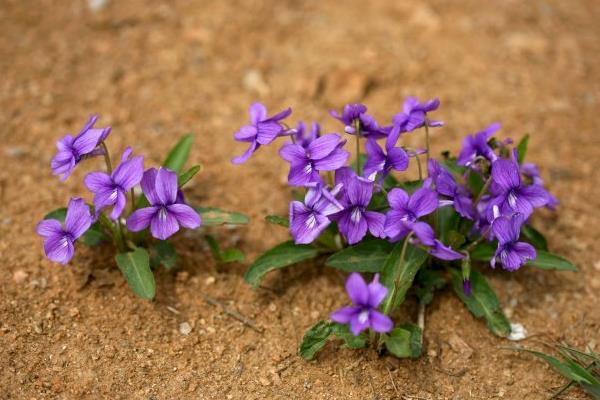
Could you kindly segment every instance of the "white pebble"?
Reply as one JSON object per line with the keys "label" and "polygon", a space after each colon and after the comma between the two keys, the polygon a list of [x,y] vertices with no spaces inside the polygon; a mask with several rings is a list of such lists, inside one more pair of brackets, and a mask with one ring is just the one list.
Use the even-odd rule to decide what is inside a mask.
{"label": "white pebble", "polygon": [[514,341],[519,341],[525,339],[527,336],[527,331],[523,325],[519,323],[511,323],[511,332],[509,336],[508,337],[509,340]]}

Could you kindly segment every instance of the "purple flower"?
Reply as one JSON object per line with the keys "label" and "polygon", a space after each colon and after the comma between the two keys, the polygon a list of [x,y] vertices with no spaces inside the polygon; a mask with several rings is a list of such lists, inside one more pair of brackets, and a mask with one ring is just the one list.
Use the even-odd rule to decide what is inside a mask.
{"label": "purple flower", "polygon": [[374,139],[369,139],[366,144],[367,160],[364,166],[364,176],[373,181],[378,173],[383,177],[387,176],[392,169],[398,171],[405,171],[408,167],[409,161],[407,153],[402,148],[394,147],[387,149],[387,155],[384,151]]}
{"label": "purple flower", "polygon": [[371,199],[373,193],[374,183],[364,178],[358,176],[347,166],[336,171],[336,183],[342,183],[342,193],[340,201],[344,209],[330,216],[331,219],[337,221],[340,231],[344,236],[349,244],[354,244],[358,242],[365,236],[368,230],[374,237],[383,237],[383,231],[385,220],[385,216],[380,213],[372,211],[367,211],[367,207]]}
{"label": "purple flower", "polygon": [[405,132],[409,132],[424,126],[426,124],[430,127],[438,127],[443,125],[443,121],[429,120],[428,121],[426,113],[436,110],[439,106],[441,102],[437,98],[420,103],[416,97],[407,97],[403,105],[403,110],[393,117],[391,130],[389,134],[387,143],[388,147],[393,147],[397,142],[401,134]]}
{"label": "purple flower", "polygon": [[466,166],[470,166],[478,157],[482,157],[493,163],[498,158],[493,149],[488,145],[488,141],[501,126],[499,123],[493,123],[481,131],[473,135],[469,135],[464,139],[462,148],[457,161],[458,165]]}
{"label": "purple flower", "polygon": [[367,284],[360,274],[355,272],[350,274],[346,282],[346,291],[354,306],[344,307],[332,313],[330,317],[333,321],[342,324],[349,324],[351,332],[354,336],[358,336],[363,331],[370,328],[379,333],[386,333],[392,330],[393,326],[392,320],[386,315],[377,310],[378,307],[386,297],[388,290],[386,287],[379,283],[379,274],[375,274],[372,282]]}
{"label": "purple flower", "polygon": [[255,103],[250,106],[249,111],[251,124],[243,126],[234,135],[235,140],[242,142],[249,142],[250,146],[244,154],[233,159],[232,162],[235,164],[241,164],[247,161],[250,156],[262,145],[266,145],[271,143],[286,129],[281,125],[280,121],[287,117],[291,114],[291,107],[269,118],[267,116],[267,111],[265,106],[260,103]]}
{"label": "purple flower", "polygon": [[472,294],[472,287],[471,280],[469,279],[463,279],[463,291],[466,296],[471,296]]}
{"label": "purple flower", "polygon": [[314,122],[313,123],[310,131],[307,131],[306,127],[303,121],[299,121],[293,135],[294,142],[306,149],[309,145],[311,143],[319,137],[320,137],[320,127],[318,123]]}
{"label": "purple flower", "polygon": [[120,164],[114,170],[110,175],[103,172],[92,172],[85,177],[84,182],[87,188],[94,193],[94,206],[97,214],[106,207],[114,206],[110,217],[115,220],[121,215],[125,207],[127,192],[141,181],[143,173],[143,157],[139,156],[129,159],[132,150],[129,146],[123,153]]}
{"label": "purple flower", "polygon": [[392,189],[388,194],[388,199],[391,209],[386,216],[385,225],[385,235],[395,242],[400,240],[407,236],[412,230],[420,241],[420,242],[427,246],[434,246],[435,243],[433,230],[430,225],[418,219],[433,212],[438,208],[439,203],[437,193],[429,188],[423,187],[410,196],[403,190],[399,188]]}
{"label": "purple flower", "polygon": [[106,139],[110,132],[111,128],[94,128],[93,126],[99,117],[94,115],[90,117],[78,135],[73,138],[69,133],[56,143],[58,150],[51,162],[51,167],[54,175],[64,175],[60,178],[62,182],[68,178],[77,164],[85,157],[103,154],[101,150],[97,149],[97,146]]}
{"label": "purple flower", "polygon": [[434,242],[428,251],[431,255],[437,258],[448,261],[456,260],[464,258],[464,254],[458,252],[454,250],[449,246],[444,245],[440,240],[434,238]]}
{"label": "purple flower", "polygon": [[336,170],[344,165],[350,154],[342,148],[346,141],[341,139],[339,135],[335,134],[328,134],[317,138],[309,143],[307,147],[305,148],[299,144],[288,143],[282,146],[279,153],[282,158],[291,163],[291,168],[288,177],[288,181],[290,185],[303,186],[322,181],[318,171],[329,171]]}
{"label": "purple flower", "polygon": [[489,211],[494,206],[498,206],[502,214],[511,214],[515,212],[521,213],[526,220],[532,213],[534,208],[543,206],[548,203],[548,194],[540,185],[532,185],[526,186],[522,183],[518,164],[515,160],[509,159],[497,159],[492,165],[492,183],[490,187],[490,192],[493,196],[488,209]]}
{"label": "purple flower", "polygon": [[516,213],[511,216],[500,216],[493,221],[492,226],[492,233],[498,240],[498,247],[490,263],[493,269],[495,266],[496,260],[499,259],[503,268],[509,271],[514,271],[518,269],[529,260],[534,260],[537,256],[535,248],[528,243],[518,241],[521,227],[524,221],[524,217],[521,213]]}
{"label": "purple flower", "polygon": [[438,194],[453,199],[453,207],[460,215],[468,219],[475,220],[475,209],[472,200],[464,186],[458,185],[454,177],[434,159],[430,159],[428,165],[428,169],[436,190]]}
{"label": "purple flower", "polygon": [[341,115],[335,110],[330,110],[330,115],[342,122],[345,126],[345,132],[354,135],[356,134],[356,124],[359,123],[361,134],[361,136],[377,139],[383,138],[387,136],[389,129],[384,127],[380,127],[374,118],[366,113],[368,108],[362,104],[346,104]]}
{"label": "purple flower", "polygon": [[51,260],[63,264],[67,264],[72,258],[74,254],[74,242],[88,230],[92,223],[92,218],[89,207],[81,198],[72,198],[68,205],[64,226],[57,219],[49,219],[41,221],[37,227],[37,233],[45,238],[44,245],[45,254]]}
{"label": "purple flower", "polygon": [[544,183],[538,168],[536,164],[532,163],[524,163],[520,165],[520,169],[521,173],[535,185],[541,186],[546,193],[548,200],[546,207],[554,211],[560,203],[558,199],[546,190],[543,186]]}
{"label": "purple flower", "polygon": [[187,228],[194,229],[201,225],[201,218],[197,212],[189,206],[178,201],[177,173],[161,167],[158,171],[152,167],[145,172],[141,181],[141,185],[143,192],[150,203],[150,207],[139,209],[132,213],[127,220],[127,227],[134,232],[141,231],[149,226],[152,236],[161,240],[165,240],[177,232],[180,225]]}
{"label": "purple flower", "polygon": [[290,231],[294,239],[296,244],[307,244],[313,242],[330,223],[328,216],[343,209],[342,205],[334,198],[341,186],[336,187],[330,192],[319,183],[317,186],[309,188],[306,194],[304,202],[294,201],[290,203],[289,215]]}

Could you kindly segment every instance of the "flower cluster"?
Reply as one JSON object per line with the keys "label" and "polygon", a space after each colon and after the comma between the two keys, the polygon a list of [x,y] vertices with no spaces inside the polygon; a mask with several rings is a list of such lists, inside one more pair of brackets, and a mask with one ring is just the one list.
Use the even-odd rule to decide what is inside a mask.
{"label": "flower cluster", "polygon": [[[38,224],[37,231],[44,239],[44,252],[49,259],[60,264],[68,264],[73,257],[77,240],[93,246],[104,241],[112,241],[117,249],[117,261],[134,291],[144,297],[152,297],[153,293],[141,290],[154,285],[149,262],[171,266],[175,257],[174,247],[168,243],[158,244],[170,238],[182,228],[195,229],[201,226],[203,221],[199,211],[186,203],[181,188],[200,170],[200,166],[195,166],[185,172],[181,171],[188,157],[192,140],[190,134],[184,138],[172,149],[162,167],[144,169],[144,158],[140,155],[134,155],[131,146],[124,150],[117,165],[113,168],[106,141],[111,131],[111,127],[97,128],[98,116],[92,116],[77,136],[67,135],[57,142],[58,151],[51,161],[52,172],[64,181],[80,163],[87,159],[98,156],[103,156],[107,170],[90,172],[84,177],[84,184],[93,196],[93,205],[88,205],[83,199],[75,197],[70,200],[66,209],[59,209],[49,214]],[[273,131],[273,123],[259,122],[259,137],[262,144],[263,131]],[[220,210],[223,223],[228,221],[226,212]],[[246,218],[238,213],[238,220],[244,223]],[[147,249],[156,256],[151,261]],[[127,273],[133,268],[137,271],[134,275]],[[134,256],[119,257],[119,254],[129,254]],[[150,237],[159,240],[153,242]]]}
{"label": "flower cluster", "polygon": [[[487,260],[493,269],[499,263],[505,270],[514,271],[533,261],[545,244],[532,245],[531,238],[523,238],[522,231],[534,232],[528,222],[534,210],[543,206],[554,210],[558,202],[544,187],[536,164],[523,162],[527,145],[527,137],[514,147],[511,139],[498,140],[494,136],[501,127],[497,122],[481,131],[466,137],[459,155],[455,159],[447,152],[437,159],[432,156],[430,146],[430,130],[444,126],[443,122],[429,116],[441,106],[438,99],[423,101],[410,96],[388,124],[379,123],[363,104],[347,104],[341,113],[331,110],[330,115],[343,124],[342,133],[323,133],[319,123],[312,123],[310,131],[302,121],[291,128],[284,120],[292,114],[289,108],[269,118],[263,104],[255,103],[250,108],[251,125],[243,126],[234,136],[237,141],[251,142],[247,152],[233,160],[236,165],[246,162],[259,147],[281,139],[286,141],[279,150],[280,157],[289,164],[288,185],[305,189],[304,201],[297,199],[291,201],[286,223],[279,217],[270,219],[288,227],[295,244],[312,246],[317,254],[331,254],[328,264],[348,271],[380,273],[369,286],[356,272],[350,276],[346,287],[354,306],[340,309],[330,316],[335,323],[349,324],[353,336],[370,327],[377,333],[392,331],[393,324],[386,319],[406,294],[399,292],[412,285],[401,282],[403,264],[418,263],[417,268],[430,269],[435,273],[441,268],[460,278],[461,295],[470,297],[473,291],[481,290],[482,284],[471,285],[471,260]],[[402,137],[418,130],[424,131],[425,148],[412,148],[402,145]],[[396,259],[372,265],[373,254],[383,251]],[[432,277],[420,272],[416,278],[426,289],[433,284],[426,281]],[[252,284],[258,284],[255,276],[264,272],[254,271],[254,264],[246,275],[253,277]],[[349,142],[356,142],[353,161]],[[263,258],[256,268],[265,271]],[[399,251],[386,252],[390,244]],[[418,179],[408,178],[418,170]],[[384,310],[382,315],[376,310],[381,304]]]}

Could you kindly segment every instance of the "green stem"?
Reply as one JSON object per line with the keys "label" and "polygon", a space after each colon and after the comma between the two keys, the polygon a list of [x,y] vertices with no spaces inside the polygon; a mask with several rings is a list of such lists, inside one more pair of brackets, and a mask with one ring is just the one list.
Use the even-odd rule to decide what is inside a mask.
{"label": "green stem", "polygon": [[427,151],[426,156],[426,160],[427,164],[425,165],[428,165],[430,157],[430,139],[429,130],[428,121],[429,120],[425,119],[425,133],[426,151]]}
{"label": "green stem", "polygon": [[356,135],[356,167],[357,175],[361,177],[360,158],[360,140],[361,132],[360,121],[357,119],[355,123]]}
{"label": "green stem", "polygon": [[405,256],[409,242],[414,232],[410,232],[406,237],[401,251],[398,267],[395,272],[394,281],[394,285],[392,289],[392,292],[384,306],[383,313],[389,315],[391,308],[395,301],[397,294],[398,287],[400,283],[399,281],[400,277],[400,272],[404,266],[404,262]]}
{"label": "green stem", "polygon": [[474,205],[477,206],[480,201],[482,197],[485,193],[489,187],[492,181],[492,177],[490,176],[486,181],[484,184],[484,185],[477,196],[474,202]]}
{"label": "green stem", "polygon": [[131,198],[131,213],[133,213],[136,209],[136,205],[134,189],[132,188],[130,192]]}
{"label": "green stem", "polygon": [[104,142],[100,142],[102,143],[100,144],[104,151],[104,157],[107,169],[108,174],[110,175],[112,172],[112,166],[108,149],[105,143]]}
{"label": "green stem", "polygon": [[422,174],[422,169],[421,162],[420,158],[418,154],[415,154],[415,157],[417,161],[418,170],[419,176],[419,180],[421,180],[423,179]]}
{"label": "green stem", "polygon": [[469,251],[479,244],[484,240],[491,229],[491,224],[482,234],[480,237],[463,249],[463,252],[466,252],[467,256],[469,253]]}

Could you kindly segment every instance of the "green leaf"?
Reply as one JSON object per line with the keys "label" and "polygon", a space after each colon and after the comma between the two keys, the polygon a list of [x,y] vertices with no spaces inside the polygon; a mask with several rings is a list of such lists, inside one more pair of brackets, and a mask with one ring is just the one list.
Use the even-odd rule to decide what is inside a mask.
{"label": "green leaf", "polygon": [[451,231],[457,231],[460,220],[460,216],[454,209],[452,206],[444,206],[436,210],[435,217],[440,239],[444,244],[449,245],[449,235]]}
{"label": "green leaf", "polygon": [[315,247],[307,245],[295,245],[293,241],[286,241],[267,251],[257,258],[245,274],[245,280],[254,287],[257,287],[265,274],[271,271],[314,258],[320,253]]}
{"label": "green leaf", "polygon": [[322,349],[326,344],[333,332],[333,326],[332,322],[320,321],[307,331],[304,336],[302,342],[299,347],[299,353],[305,360],[311,360],[315,358],[316,353]]}
{"label": "green leaf", "polygon": [[578,383],[583,383],[592,384],[597,383],[596,379],[586,370],[578,365],[574,368],[572,363],[564,363],[560,360],[554,357],[541,352],[528,349],[516,348],[514,350],[527,352],[545,361],[557,370],[565,377]]}
{"label": "green leaf", "polygon": [[154,243],[152,247],[155,253],[155,257],[153,257],[153,265],[156,264],[164,266],[166,269],[170,269],[174,267],[176,263],[177,259],[177,253],[175,247],[168,241],[164,240],[159,240]]}
{"label": "green leaf", "polygon": [[372,195],[372,196],[371,200],[368,206],[368,210],[375,211],[381,211],[385,210],[389,208],[389,205],[387,199],[387,195],[383,192],[377,192]]}
{"label": "green leaf", "polygon": [[449,171],[453,174],[457,176],[463,176],[467,169],[463,166],[459,166],[457,163],[457,158],[453,157],[445,157],[441,162],[442,165]]}
{"label": "green leaf", "polygon": [[414,324],[406,323],[392,330],[389,335],[384,335],[384,342],[388,351],[395,356],[401,358],[417,358],[421,355],[422,349],[422,332],[420,328]]}
{"label": "green leaf", "polygon": [[537,256],[535,260],[532,260],[527,263],[528,266],[533,266],[540,269],[549,270],[572,271],[576,272],[577,268],[573,264],[567,260],[559,256],[555,255],[543,250],[537,250]]}
{"label": "green leaf", "polygon": [[358,336],[354,336],[351,332],[348,325],[345,325],[336,323],[332,323],[332,334],[343,341],[346,347],[352,349],[358,349],[366,347],[367,343],[366,335],[362,334]]}
{"label": "green leaf", "polygon": [[548,249],[547,241],[544,235],[530,225],[523,224],[521,227],[521,234],[524,240],[532,244],[536,249],[543,250],[547,251]]}
{"label": "green leaf", "polygon": [[242,262],[246,259],[244,254],[240,249],[236,248],[230,248],[225,250],[221,253],[221,262],[224,263]]}
{"label": "green leaf", "polygon": [[415,292],[421,304],[427,305],[432,301],[435,290],[440,289],[446,285],[446,280],[441,271],[429,269],[421,269],[418,273],[416,279],[418,285]]}
{"label": "green leaf", "polygon": [[418,189],[422,187],[423,182],[420,180],[414,180],[412,181],[406,181],[399,183],[398,187],[402,188],[404,190],[408,193],[411,194],[417,190]]}
{"label": "green leaf", "polygon": [[[106,234],[102,228],[102,226],[99,222],[95,222],[97,223],[92,224],[88,230],[83,234],[79,240],[80,242],[89,247],[93,247],[98,245],[104,242],[110,242],[110,237]],[[43,219],[54,219],[63,222],[65,221],[67,209],[65,208],[59,208],[47,214]],[[93,208],[91,205],[90,208],[93,213]]]}
{"label": "green leaf", "polygon": [[474,193],[476,197],[476,195],[481,192],[485,184],[485,182],[480,174],[470,169],[467,176],[467,185],[473,194]]}
{"label": "green leaf", "polygon": [[358,244],[339,251],[330,256],[326,261],[326,265],[331,267],[350,272],[380,272],[384,263],[394,245],[384,240],[376,239],[366,239]]}
{"label": "green leaf", "polygon": [[423,250],[412,245],[408,244],[403,262],[401,264],[401,254],[404,241],[396,243],[384,263],[381,274],[381,283],[389,289],[384,305],[384,309],[388,307],[388,303],[392,301],[392,296],[395,294],[393,289],[395,282],[399,282],[395,295],[395,300],[392,308],[398,307],[404,300],[407,292],[411,286],[416,275],[419,269],[428,258],[428,253]]}
{"label": "green leaf", "polygon": [[511,333],[510,323],[504,314],[500,306],[497,296],[483,275],[476,271],[471,271],[470,279],[471,279],[472,292],[471,296],[466,296],[463,290],[463,281],[462,272],[458,270],[452,270],[452,286],[457,296],[463,301],[474,316],[478,318],[484,318],[487,322],[488,328],[498,336],[505,337]]}
{"label": "green leaf", "polygon": [[202,226],[213,226],[226,224],[239,225],[243,225],[249,223],[249,218],[241,213],[233,212],[226,211],[218,208],[204,207],[194,207],[197,212],[201,215],[202,219]]}
{"label": "green leaf", "polygon": [[269,215],[265,217],[266,221],[272,224],[277,225],[284,227],[289,228],[289,217],[287,216]]}
{"label": "green leaf", "polygon": [[528,146],[529,136],[527,133],[519,142],[516,148],[517,150],[517,159],[519,164],[523,163],[525,159],[527,151]]}
{"label": "green leaf", "polygon": [[489,262],[493,258],[497,248],[497,242],[495,241],[493,242],[484,242],[479,244],[472,249],[470,253],[470,259],[478,261]]}
{"label": "green leaf", "polygon": [[194,166],[190,168],[190,169],[183,173],[178,175],[178,187],[180,188],[182,187],[188,182],[202,169],[201,165],[194,165]]}
{"label": "green leaf", "polygon": [[145,299],[152,299],[155,295],[155,282],[153,274],[150,268],[150,262],[148,253],[144,248],[138,247],[133,251],[124,253],[120,253],[115,256],[116,262],[127,281],[131,289],[139,296]]}
{"label": "green leaf", "polygon": [[169,153],[163,164],[163,166],[176,172],[179,174],[184,166],[188,159],[191,148],[194,138],[192,134],[187,134],[182,137],[179,141],[172,149]]}

